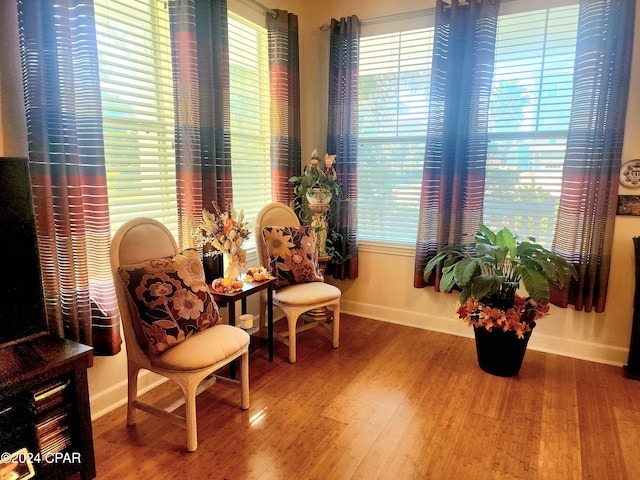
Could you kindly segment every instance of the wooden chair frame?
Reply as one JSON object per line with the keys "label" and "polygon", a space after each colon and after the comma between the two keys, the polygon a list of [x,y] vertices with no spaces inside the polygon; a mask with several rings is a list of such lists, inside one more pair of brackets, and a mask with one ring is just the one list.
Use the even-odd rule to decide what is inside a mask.
{"label": "wooden chair frame", "polygon": [[[318,286],[311,284],[297,284],[284,287],[273,292],[273,305],[279,308],[286,316],[288,325],[287,331],[282,333],[274,332],[274,337],[289,347],[289,359],[291,363],[297,362],[296,343],[296,334],[314,327],[325,327],[333,332],[333,347],[338,349],[339,343],[340,306],[341,293],[336,287],[325,284],[330,293],[323,292],[323,299],[309,302],[290,302],[285,299],[290,296],[294,296],[299,292],[301,297],[308,296],[308,290]],[[256,242],[259,262],[263,265],[268,265],[269,259],[267,248],[262,235],[262,229],[266,226],[300,226],[300,222],[294,211],[286,205],[276,202],[272,202],[263,208],[256,219]],[[308,321],[306,318],[299,322],[300,317],[305,313],[325,306],[332,311],[333,317],[330,323],[323,321]],[[266,309],[266,298],[261,295],[260,322],[261,328],[264,324],[264,313]]]}
{"label": "wooden chair frame", "polygon": [[[128,396],[127,411],[127,425],[136,424],[136,409],[155,415],[175,425],[186,428],[187,432],[187,451],[194,452],[198,446],[197,433],[196,395],[203,390],[219,380],[239,386],[241,390],[241,409],[249,409],[249,362],[248,345],[221,361],[197,370],[169,370],[154,366],[138,341],[129,310],[128,294],[118,272],[120,265],[133,264],[153,258],[162,258],[175,255],[179,251],[173,236],[165,226],[156,220],[148,218],[138,218],[125,223],[114,235],[111,246],[111,266],[122,322],[125,340],[127,359]],[[142,368],[162,376],[178,384],[183,394],[183,399],[166,408],[161,408],[138,400],[138,374]],[[240,380],[236,381],[213,374],[218,370],[240,357]],[[171,412],[183,403],[185,404],[185,417]]]}

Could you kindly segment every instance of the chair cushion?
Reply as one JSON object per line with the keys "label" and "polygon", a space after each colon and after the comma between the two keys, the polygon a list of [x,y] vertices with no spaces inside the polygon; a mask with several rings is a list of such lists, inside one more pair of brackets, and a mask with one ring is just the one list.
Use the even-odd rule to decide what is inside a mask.
{"label": "chair cushion", "polygon": [[222,322],[218,308],[210,294],[204,279],[204,272],[200,253],[194,249],[188,249],[172,257],[146,260],[140,263],[120,266],[119,272],[129,294],[129,309],[139,342],[148,353],[158,355],[175,346],[197,332]]}
{"label": "chair cushion", "polygon": [[248,346],[250,337],[243,329],[224,324],[220,324],[194,334],[187,340],[159,355],[151,357],[152,366],[174,371],[194,370],[208,367],[229,358]]}
{"label": "chair cushion", "polygon": [[283,288],[273,293],[273,298],[274,304],[279,304],[298,305],[303,306],[318,303],[328,302],[341,298],[341,291],[336,286],[321,282],[314,282],[312,283],[291,285]]}
{"label": "chair cushion", "polygon": [[278,289],[288,285],[311,282],[322,282],[323,278],[319,270],[318,258],[316,244],[311,226],[265,226],[262,233],[269,257],[269,270],[271,275],[275,277],[274,287]]}

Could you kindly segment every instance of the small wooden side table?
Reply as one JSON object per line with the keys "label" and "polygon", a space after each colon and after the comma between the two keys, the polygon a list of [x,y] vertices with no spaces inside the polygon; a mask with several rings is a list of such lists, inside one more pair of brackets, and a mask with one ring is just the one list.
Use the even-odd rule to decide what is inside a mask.
{"label": "small wooden side table", "polygon": [[235,304],[239,299],[241,302],[241,314],[246,313],[247,305],[247,297],[267,289],[267,324],[268,336],[267,340],[268,348],[268,358],[270,362],[273,361],[273,286],[274,279],[262,282],[256,282],[244,283],[242,290],[230,293],[219,293],[210,288],[210,291],[217,304],[221,307],[227,307],[228,313],[229,323],[235,322],[236,316]]}

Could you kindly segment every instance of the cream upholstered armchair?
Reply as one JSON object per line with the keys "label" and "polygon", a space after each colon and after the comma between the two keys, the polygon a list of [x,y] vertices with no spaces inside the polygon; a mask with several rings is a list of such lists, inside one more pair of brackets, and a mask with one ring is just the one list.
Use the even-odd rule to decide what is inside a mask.
{"label": "cream upholstered armchair", "polygon": [[[249,408],[248,336],[246,332],[233,326],[220,324],[220,315],[204,281],[200,254],[195,249],[179,252],[174,238],[167,228],[158,221],[146,217],[126,222],[114,235],[111,245],[111,267],[125,336],[128,374],[128,394],[127,425],[135,425],[135,409],[141,409],[187,429],[187,451],[197,450],[196,396],[200,388],[207,387],[217,380],[230,381],[241,388],[241,409]],[[138,400],[137,380],[140,369],[146,369],[176,382],[182,390],[185,404],[185,418]],[[240,357],[240,382],[216,376],[212,373]]]}
{"label": "cream upholstered armchair", "polygon": [[[323,278],[317,273],[311,272],[311,278],[315,281],[305,281],[298,283],[291,280],[287,286],[278,286],[279,281],[276,277],[276,287],[273,293],[273,305],[281,309],[286,316],[288,327],[284,333],[274,333],[275,338],[288,345],[289,349],[289,359],[291,363],[296,363],[296,334],[304,330],[319,326],[333,331],[333,347],[338,348],[339,342],[340,305],[341,292],[337,287],[323,282]],[[273,261],[273,252],[270,253],[263,233],[266,229],[270,233],[274,232],[273,227],[277,227],[277,235],[283,235],[290,240],[296,235],[296,230],[301,230],[299,219],[291,208],[281,203],[273,202],[264,207],[258,215],[256,222],[256,242],[259,262],[268,268]],[[312,321],[299,321],[304,313],[322,307],[326,307],[333,311],[333,319],[329,322],[320,320]],[[261,325],[264,326],[264,313],[266,309],[266,301],[264,295],[260,297],[262,304],[260,309]],[[306,239],[304,231],[301,236]],[[281,227],[286,228],[283,233]],[[312,247],[315,251],[315,242]]]}

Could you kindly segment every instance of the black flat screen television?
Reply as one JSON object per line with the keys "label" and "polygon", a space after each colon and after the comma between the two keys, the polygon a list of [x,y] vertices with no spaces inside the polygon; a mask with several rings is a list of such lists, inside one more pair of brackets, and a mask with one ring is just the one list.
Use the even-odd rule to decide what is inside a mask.
{"label": "black flat screen television", "polygon": [[18,158],[0,157],[0,259],[0,304],[0,348],[15,344],[48,333],[38,249],[28,161],[26,158]]}

